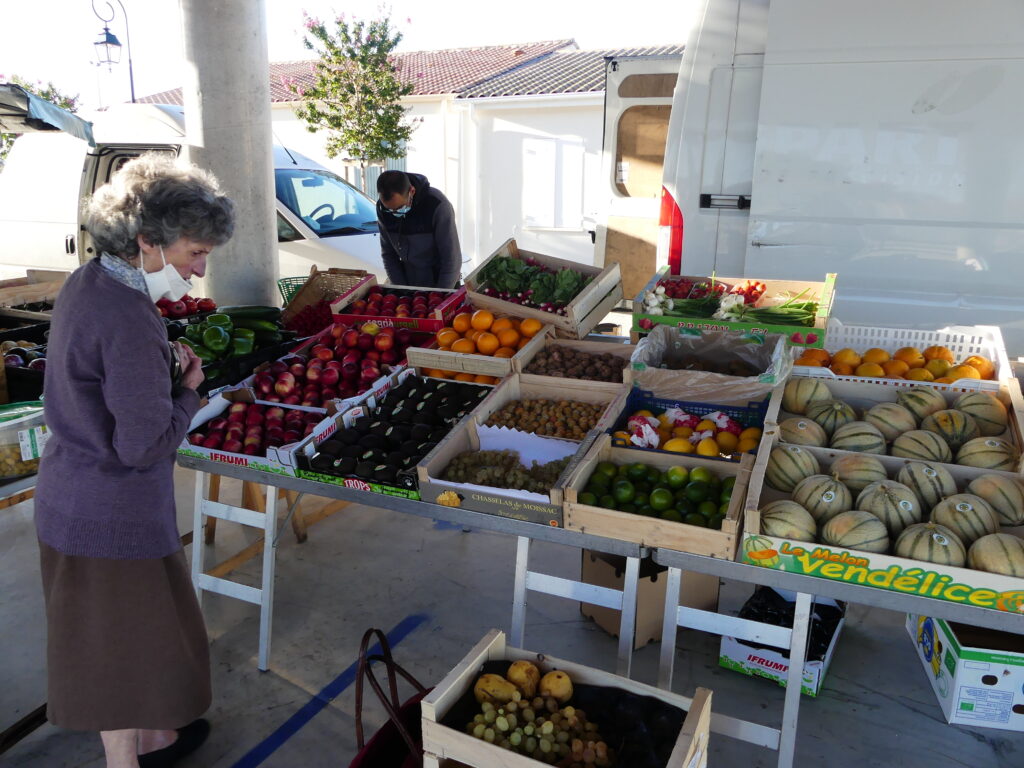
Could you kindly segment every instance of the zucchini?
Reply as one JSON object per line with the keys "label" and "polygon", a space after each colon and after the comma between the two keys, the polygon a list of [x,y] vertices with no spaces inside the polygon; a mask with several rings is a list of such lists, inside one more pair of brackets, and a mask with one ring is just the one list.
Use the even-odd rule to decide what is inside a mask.
{"label": "zucchini", "polygon": [[240,318],[249,318],[273,321],[278,320],[282,313],[282,309],[277,307],[253,305],[234,306],[218,307],[217,312],[231,316],[234,321]]}
{"label": "zucchini", "polygon": [[276,322],[269,320],[243,316],[232,316],[233,323],[236,328],[242,328],[271,333],[279,332],[280,328]]}

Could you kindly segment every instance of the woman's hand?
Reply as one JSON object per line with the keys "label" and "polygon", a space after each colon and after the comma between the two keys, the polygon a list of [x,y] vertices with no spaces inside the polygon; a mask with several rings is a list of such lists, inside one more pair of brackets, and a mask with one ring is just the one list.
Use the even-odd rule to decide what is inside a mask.
{"label": "woman's hand", "polygon": [[189,346],[175,341],[179,362],[182,369],[182,385],[186,388],[195,390],[205,379],[205,375],[202,370],[202,361]]}

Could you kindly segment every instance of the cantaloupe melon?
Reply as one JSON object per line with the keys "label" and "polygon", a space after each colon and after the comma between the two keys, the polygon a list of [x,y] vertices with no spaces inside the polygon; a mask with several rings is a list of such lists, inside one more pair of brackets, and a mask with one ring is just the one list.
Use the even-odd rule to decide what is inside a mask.
{"label": "cantaloupe melon", "polygon": [[793,445],[778,445],[772,449],[765,470],[765,480],[772,488],[785,492],[791,492],[800,481],[819,472],[819,464],[817,460],[807,449]]}
{"label": "cantaloupe melon", "polygon": [[897,393],[898,402],[910,410],[919,422],[932,413],[949,407],[945,398],[942,394],[933,388],[929,387],[918,386]]}
{"label": "cantaloupe melon", "polygon": [[886,442],[884,436],[875,426],[863,421],[855,421],[835,429],[829,446],[835,450],[880,454],[886,454]]}
{"label": "cantaloupe melon", "polygon": [[948,463],[952,461],[953,455],[949,446],[943,438],[933,432],[922,430],[913,430],[902,435],[894,441],[891,450],[892,455],[903,458]]}
{"label": "cantaloupe melon", "polygon": [[899,403],[883,402],[875,405],[865,413],[864,420],[878,428],[888,442],[894,441],[897,437],[905,432],[917,429],[918,425],[917,419],[911,411]]}
{"label": "cantaloupe melon", "polygon": [[968,566],[978,570],[1010,576],[1019,577],[1024,577],[1024,539],[1008,534],[996,533],[981,537],[971,545],[967,559]]}
{"label": "cantaloupe melon", "polygon": [[1008,414],[1006,406],[999,398],[989,392],[969,392],[962,395],[955,401],[954,408],[970,415],[975,421],[980,431],[981,436],[992,436],[999,435],[1006,431],[1008,422]]}
{"label": "cantaloupe melon", "polygon": [[801,415],[806,413],[807,406],[816,401],[832,400],[832,395],[826,384],[821,379],[794,377],[789,379],[784,388],[782,402],[782,409],[790,413]]}
{"label": "cantaloupe melon", "polygon": [[849,488],[852,493],[856,494],[873,482],[886,479],[887,475],[885,468],[879,460],[871,456],[859,455],[845,455],[837,458],[832,462],[829,472]]}
{"label": "cantaloupe melon", "polygon": [[809,512],[818,524],[822,524],[841,512],[848,511],[853,508],[853,499],[850,490],[836,478],[818,474],[808,477],[797,484],[792,493],[792,500]]}
{"label": "cantaloupe melon", "polygon": [[964,544],[968,546],[978,539],[985,535],[998,532],[999,526],[997,515],[983,498],[971,494],[955,494],[946,498],[933,508],[931,514],[931,521],[954,531]]}
{"label": "cantaloupe melon", "polygon": [[1017,526],[1024,525],[1024,478],[1013,477],[1005,475],[991,474],[985,474],[973,479],[968,485],[967,491],[986,500],[996,513],[1001,525],[1008,526]]}
{"label": "cantaloupe melon", "polygon": [[957,493],[957,484],[948,470],[940,464],[933,464],[925,462],[909,461],[901,468],[896,479],[911,489],[920,501],[923,509],[930,510],[944,498]]}
{"label": "cantaloupe melon", "polygon": [[888,550],[890,541],[885,524],[871,513],[859,510],[853,510],[838,514],[825,524],[821,531],[821,539],[824,543],[837,547],[856,550],[883,553]]}
{"label": "cantaloupe melon", "polygon": [[760,509],[761,527],[761,533],[768,536],[811,542],[815,540],[817,528],[815,521],[811,514],[796,502],[788,500],[780,500],[769,503]]}
{"label": "cantaloupe melon", "polygon": [[980,431],[977,424],[970,415],[955,409],[945,409],[928,415],[921,423],[921,429],[935,433],[945,440],[953,452],[957,451],[967,441],[980,436]]}
{"label": "cantaloupe melon", "polygon": [[828,437],[823,428],[813,420],[803,417],[790,417],[779,424],[779,439],[785,443],[823,447],[827,445]]}
{"label": "cantaloupe melon", "polygon": [[960,465],[996,470],[1015,471],[1019,455],[1017,448],[1007,440],[994,437],[979,437],[965,443],[956,454],[956,463]]}
{"label": "cantaloupe melon", "polygon": [[814,401],[807,406],[805,415],[820,425],[827,435],[831,436],[837,428],[856,420],[856,413],[850,405],[840,400]]}
{"label": "cantaloupe melon", "polygon": [[856,501],[856,509],[869,512],[877,517],[885,524],[891,539],[895,540],[906,527],[922,520],[923,510],[914,492],[904,484],[889,479],[871,484],[860,493]]}
{"label": "cantaloupe melon", "polygon": [[897,556],[921,561],[958,567],[965,564],[966,552],[964,545],[955,532],[941,525],[934,523],[919,523],[907,527],[896,541],[894,552]]}

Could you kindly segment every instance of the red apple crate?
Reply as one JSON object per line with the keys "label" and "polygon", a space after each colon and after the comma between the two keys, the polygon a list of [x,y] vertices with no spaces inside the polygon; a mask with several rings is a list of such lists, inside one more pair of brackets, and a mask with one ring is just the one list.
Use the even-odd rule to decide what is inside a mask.
{"label": "red apple crate", "polygon": [[373,322],[382,327],[406,328],[417,331],[434,333],[449,325],[466,300],[466,287],[452,290],[432,288],[384,284],[379,286],[384,294],[412,295],[416,292],[438,293],[447,296],[422,318],[410,317],[397,317],[392,315],[357,313],[350,312],[357,301],[363,301],[378,284],[375,275],[369,275],[349,291],[335,300],[331,305],[334,322],[350,324]]}
{"label": "red apple crate", "polygon": [[322,272],[314,265],[302,286],[288,299],[281,316],[281,327],[288,327],[291,319],[307,306],[313,305],[322,300],[330,303],[364,281],[368,274],[363,270],[353,270],[333,268]]}

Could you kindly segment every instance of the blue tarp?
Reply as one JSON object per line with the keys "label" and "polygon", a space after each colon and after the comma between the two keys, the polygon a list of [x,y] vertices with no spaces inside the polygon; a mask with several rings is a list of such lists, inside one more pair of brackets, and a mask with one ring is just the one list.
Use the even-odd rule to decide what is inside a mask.
{"label": "blue tarp", "polygon": [[30,93],[20,86],[12,84],[0,84],[0,132],[13,133],[59,130],[86,141],[91,146],[95,146],[92,130],[92,124],[53,104]]}

